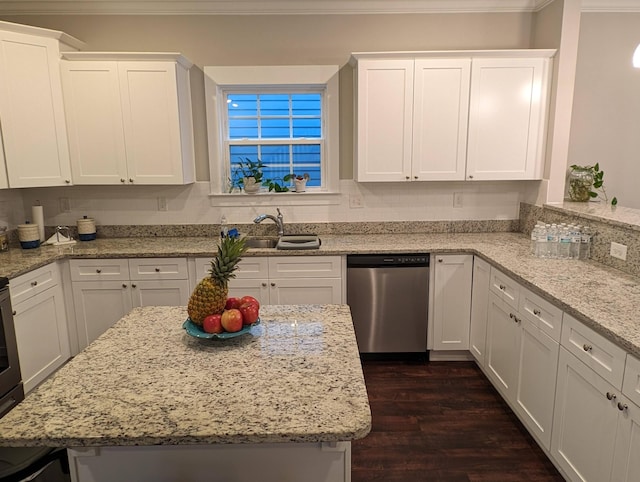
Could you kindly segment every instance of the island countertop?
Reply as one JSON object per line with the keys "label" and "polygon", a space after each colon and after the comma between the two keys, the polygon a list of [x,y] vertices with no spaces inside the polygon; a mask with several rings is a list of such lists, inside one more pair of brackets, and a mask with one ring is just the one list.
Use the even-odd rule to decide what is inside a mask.
{"label": "island countertop", "polygon": [[146,307],[133,310],[38,388],[0,421],[0,446],[53,446],[76,447],[156,445],[239,444],[245,443],[349,441],[367,436],[371,426],[371,415],[349,308],[345,305],[275,305],[261,307],[261,323],[252,327],[250,333],[227,340],[200,340],[187,335],[181,325],[187,316],[185,307]]}

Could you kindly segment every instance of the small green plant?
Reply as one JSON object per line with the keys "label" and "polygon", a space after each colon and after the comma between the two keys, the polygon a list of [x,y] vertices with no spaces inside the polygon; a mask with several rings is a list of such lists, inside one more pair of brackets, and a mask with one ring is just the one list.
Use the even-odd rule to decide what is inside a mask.
{"label": "small green plant", "polygon": [[283,183],[290,180],[290,174],[288,174],[283,177],[282,181],[278,179],[269,179],[265,180],[262,184],[263,186],[268,187],[269,192],[273,191],[277,193],[288,192],[290,188]]}
{"label": "small green plant", "polygon": [[262,170],[265,166],[260,159],[253,161],[249,158],[240,159],[240,160],[236,165],[234,172],[234,176],[241,173],[241,176],[237,179],[236,184],[240,187],[244,187],[244,178],[253,177],[258,185],[263,183],[263,172]]}
{"label": "small green plant", "polygon": [[[593,180],[592,184],[585,183],[584,179],[578,178],[571,178],[569,182],[569,190],[571,199],[575,199],[574,196],[580,197],[588,195],[589,198],[601,198],[605,203],[609,203],[609,200],[603,181],[604,175],[604,171],[600,169],[598,162],[594,166],[582,166],[574,164],[569,167],[574,171],[589,174]],[[617,206],[617,198],[613,197],[610,202],[611,206]]]}

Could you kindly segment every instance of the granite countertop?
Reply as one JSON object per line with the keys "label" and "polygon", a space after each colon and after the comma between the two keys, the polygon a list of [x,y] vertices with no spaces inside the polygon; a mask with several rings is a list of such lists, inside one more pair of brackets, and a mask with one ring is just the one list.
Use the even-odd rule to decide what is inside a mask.
{"label": "granite countertop", "polygon": [[[640,279],[593,261],[539,259],[529,254],[529,238],[520,233],[442,233],[321,235],[322,244],[319,250],[282,251],[271,248],[250,249],[246,256],[335,255],[366,253],[456,253],[464,252],[477,254],[504,272],[635,355],[640,358],[640,321],[637,315],[637,308],[640,304]],[[169,257],[212,257],[216,249],[215,239],[208,237],[154,237],[150,238],[109,238],[59,247],[48,246],[30,250],[13,249],[6,253],[0,253],[0,276],[14,277],[58,259],[76,258]]]}
{"label": "granite countertop", "polygon": [[181,325],[187,316],[185,307],[154,307],[136,308],[46,381],[0,421],[0,446],[64,446],[68,447],[293,442],[331,442],[358,439],[367,435],[371,426],[371,415],[349,308],[345,305],[274,306],[261,307],[261,323],[251,328],[250,333],[224,341],[202,340],[187,335]]}

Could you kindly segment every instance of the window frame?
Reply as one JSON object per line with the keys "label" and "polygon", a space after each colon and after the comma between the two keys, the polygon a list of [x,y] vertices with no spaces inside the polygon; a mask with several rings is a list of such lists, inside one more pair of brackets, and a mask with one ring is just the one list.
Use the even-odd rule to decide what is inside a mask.
{"label": "window frame", "polygon": [[[264,196],[271,195],[280,198],[289,193],[269,194],[260,194],[249,196],[225,192],[230,163],[227,163],[226,144],[226,124],[221,120],[226,119],[226,92],[252,89],[262,91],[292,89],[296,91],[323,89],[323,155],[322,170],[324,183],[322,187],[309,189],[304,198],[314,194],[330,194],[339,192],[339,82],[338,77],[339,67],[335,65],[306,65],[302,66],[209,66],[203,67],[205,83],[206,111],[210,173],[210,192],[211,196],[239,197],[245,202],[258,195],[262,201]],[[303,195],[295,198],[302,201]]]}

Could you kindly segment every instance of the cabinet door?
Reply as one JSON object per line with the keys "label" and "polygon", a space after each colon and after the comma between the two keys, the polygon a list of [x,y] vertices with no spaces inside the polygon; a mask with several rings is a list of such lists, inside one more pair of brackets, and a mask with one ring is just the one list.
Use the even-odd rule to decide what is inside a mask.
{"label": "cabinet door", "polygon": [[0,35],[0,111],[5,159],[10,187],[31,187],[67,185],[71,183],[71,175],[59,64],[59,49],[58,40],[17,33],[2,31]]}
{"label": "cabinet door", "polygon": [[261,305],[266,305],[271,304],[270,299],[269,286],[267,278],[261,279],[250,279],[236,278],[229,281],[229,297],[236,297],[240,298],[244,296],[251,296],[257,299]]}
{"label": "cabinet door", "polygon": [[470,351],[480,366],[484,366],[485,358],[485,352],[489,293],[490,273],[490,265],[485,261],[478,257],[474,257],[473,266],[472,294],[471,303],[471,314],[469,344]]}
{"label": "cabinet door", "polygon": [[519,316],[521,328],[518,362],[518,372],[514,403],[515,409],[531,433],[537,437],[545,449],[549,449],[551,441],[551,433],[558,360],[559,344],[543,332],[544,331],[531,321]]}
{"label": "cabinet door", "polygon": [[0,189],[8,188],[8,180],[6,170],[6,164],[4,154],[4,150],[2,136],[1,125],[0,127]]}
{"label": "cabinet door", "polygon": [[507,400],[513,400],[518,376],[518,349],[520,342],[520,328],[517,324],[515,310],[498,298],[493,292],[489,294],[489,305],[487,317],[487,333],[486,348],[485,369],[488,376],[498,390]]}
{"label": "cabinet door", "polygon": [[341,279],[337,278],[298,278],[296,279],[271,279],[269,284],[270,298],[270,304],[338,304],[342,303]]}
{"label": "cabinet door", "polygon": [[435,271],[434,282],[434,290],[433,327],[434,335],[433,350],[469,350],[469,340],[473,255],[436,255],[436,261],[432,266]]}
{"label": "cabinet door", "polygon": [[615,482],[632,482],[640,480],[640,407],[630,401],[620,400],[618,419],[617,433],[614,456],[613,468],[611,480]]}
{"label": "cabinet door", "polygon": [[412,180],[464,180],[465,176],[469,91],[471,59],[415,59],[414,86]]}
{"label": "cabinet door", "polygon": [[473,59],[472,67],[467,162],[467,178],[475,180],[540,179],[542,175],[543,142],[547,100],[548,59],[537,59],[515,58],[511,59]]}
{"label": "cabinet door", "polygon": [[131,62],[119,62],[119,73],[128,170],[128,179],[135,184],[183,184],[182,159],[176,68],[175,62]]}
{"label": "cabinet door", "polygon": [[78,330],[78,341],[80,351],[103,333],[132,309],[132,299],[128,281],[81,281],[72,283],[72,287],[76,319]]}
{"label": "cabinet door", "polygon": [[398,60],[362,60],[357,63],[357,109],[356,145],[354,175],[357,181],[405,181],[410,179],[411,165],[413,86],[413,78],[414,60],[400,59]]}
{"label": "cabinet door", "polygon": [[609,480],[612,464],[618,413],[616,397],[620,395],[611,385],[562,347],[559,356],[558,373],[551,448],[551,455],[571,480],[597,482]]}
{"label": "cabinet door", "polygon": [[72,170],[74,184],[121,184],[127,182],[127,167],[120,95],[119,91],[117,62],[110,61],[62,61],[61,65]]}
{"label": "cabinet door", "polygon": [[190,297],[189,282],[186,280],[146,280],[142,281],[138,280],[131,282],[131,290],[132,302],[134,307],[147,306],[186,306]]}
{"label": "cabinet door", "polygon": [[57,285],[32,297],[25,301],[14,306],[16,314],[14,320],[19,359],[25,393],[30,391],[66,362],[71,357],[64,303],[64,297],[61,286]]}

